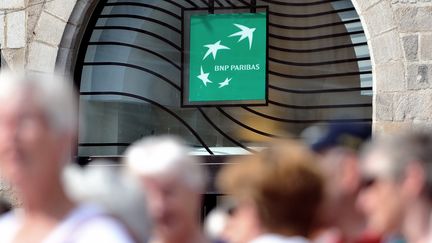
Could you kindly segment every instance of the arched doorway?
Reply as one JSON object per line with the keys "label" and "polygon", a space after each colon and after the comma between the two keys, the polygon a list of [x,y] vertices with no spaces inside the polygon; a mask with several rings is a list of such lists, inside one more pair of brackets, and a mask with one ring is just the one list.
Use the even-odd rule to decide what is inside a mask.
{"label": "arched doorway", "polygon": [[[196,149],[196,154],[213,154],[220,155],[243,154],[259,149],[264,141],[277,137],[297,137],[303,129],[313,124],[320,125],[330,121],[372,123],[372,69],[366,38],[358,15],[350,0],[334,1],[257,1],[257,5],[269,6],[269,105],[264,107],[214,107],[180,108],[181,52],[181,9],[207,8],[207,1],[133,1],[111,0],[100,2],[93,14],[80,47],[80,54],[76,66],[76,77],[81,95],[81,106],[84,113],[83,126],[87,132],[80,133],[79,156],[120,155],[130,143],[144,136],[169,133],[180,136]],[[251,2],[238,0],[215,1],[215,7],[229,7],[248,6]]]}

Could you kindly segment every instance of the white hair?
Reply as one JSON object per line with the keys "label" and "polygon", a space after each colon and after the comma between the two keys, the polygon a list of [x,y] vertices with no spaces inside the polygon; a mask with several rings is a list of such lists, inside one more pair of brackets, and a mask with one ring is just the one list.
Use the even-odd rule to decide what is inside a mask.
{"label": "white hair", "polygon": [[77,129],[78,118],[77,109],[77,102],[76,95],[73,88],[73,83],[68,78],[53,74],[45,74],[26,72],[14,72],[7,70],[2,70],[0,73],[0,100],[8,100],[12,97],[22,95],[31,95],[29,102],[35,102],[39,107],[52,128],[59,132],[75,132]]}
{"label": "white hair", "polygon": [[196,157],[189,154],[190,150],[179,138],[169,136],[150,137],[137,141],[128,148],[125,153],[125,163],[132,172],[133,173],[139,176],[145,176],[149,175],[158,176],[163,176],[170,173],[175,175],[177,179],[189,186],[192,189],[202,192],[205,190],[207,175],[205,168],[201,165]]}

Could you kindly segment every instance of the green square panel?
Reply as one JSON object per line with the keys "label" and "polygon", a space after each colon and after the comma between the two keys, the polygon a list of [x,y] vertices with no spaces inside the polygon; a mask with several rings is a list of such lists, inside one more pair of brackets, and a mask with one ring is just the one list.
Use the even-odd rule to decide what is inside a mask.
{"label": "green square panel", "polygon": [[266,65],[267,47],[267,17],[265,12],[261,13],[247,13],[204,15],[192,15],[190,21],[190,44],[189,75],[189,91],[188,102],[209,102],[213,104],[228,102],[232,104],[250,101],[265,103],[266,99],[267,69]]}

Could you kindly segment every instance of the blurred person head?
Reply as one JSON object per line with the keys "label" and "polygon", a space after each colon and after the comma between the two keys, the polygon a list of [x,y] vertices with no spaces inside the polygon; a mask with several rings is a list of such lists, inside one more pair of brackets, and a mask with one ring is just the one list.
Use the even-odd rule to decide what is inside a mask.
{"label": "blurred person head", "polygon": [[222,169],[217,178],[217,183],[222,192],[230,194],[236,204],[227,226],[227,236],[230,242],[237,243],[244,243],[266,234],[276,234],[286,236],[297,236],[308,237],[314,222],[315,216],[323,195],[323,178],[316,165],[315,157],[308,148],[296,142],[288,141],[280,144],[276,144],[257,154],[238,158]]}
{"label": "blurred person head", "polygon": [[13,187],[24,206],[28,203],[37,201],[43,197],[48,201],[50,196],[54,197],[58,194],[52,191],[60,192],[60,173],[63,167],[71,159],[71,152],[76,142],[77,120],[76,98],[72,87],[72,83],[60,76],[28,73],[29,72],[15,73],[8,71],[0,71],[0,78],[0,137],[0,176]]}
{"label": "blurred person head", "polygon": [[193,156],[189,155],[189,150],[180,139],[169,136],[161,136],[159,137],[150,137],[139,141],[130,146],[125,153],[125,162],[132,173],[138,176],[148,196],[149,206],[149,210],[153,220],[154,226],[154,237],[159,239],[163,242],[192,242],[201,236],[200,226],[199,224],[202,195],[205,191],[207,177],[203,166],[199,165],[197,158]]}
{"label": "blurred person head", "polygon": [[[352,200],[356,197],[360,184],[360,175],[358,163],[358,151],[366,141],[370,139],[371,135],[371,125],[362,123],[328,123],[325,132],[320,133],[317,138],[309,143],[310,147],[319,154],[319,164],[323,171],[327,179],[327,194],[326,198],[330,200],[330,203],[336,207],[346,205],[346,200]],[[315,125],[308,129],[316,130]],[[344,216],[340,214],[333,216]]]}
{"label": "blurred person head", "polygon": [[345,204],[350,202],[350,206],[354,209],[355,200],[360,187],[361,177],[359,169],[358,170],[359,164],[358,157],[356,151],[342,147],[335,147],[328,151],[327,151],[325,155],[320,157],[318,165],[321,169],[325,176],[326,182],[326,188],[325,201],[326,207],[331,210],[327,211],[333,216],[328,217],[340,217],[345,216],[340,214],[336,215],[331,213],[334,209],[349,205]]}
{"label": "blurred person head", "polygon": [[369,124],[355,123],[330,123],[323,126],[313,126],[305,130],[303,135],[309,143],[310,147],[319,155],[319,162],[318,164],[325,176],[326,181],[325,200],[324,198],[323,208],[320,212],[320,219],[318,223],[321,232],[317,232],[317,237],[327,237],[332,234],[332,237],[350,241],[360,237],[364,229],[364,217],[355,206],[355,202],[360,188],[361,179],[359,167],[358,149],[371,137],[371,127]]}
{"label": "blurred person head", "polygon": [[379,239],[381,235],[374,232],[365,230],[365,216],[356,206],[356,202],[361,186],[361,173],[359,167],[359,160],[357,152],[349,148],[337,147],[327,150],[327,151],[319,157],[318,165],[323,173],[325,178],[325,194],[317,222],[314,238],[317,242],[363,242],[359,239],[366,237]]}
{"label": "blurred person head", "polygon": [[410,133],[382,138],[378,139],[370,144],[365,150],[361,165],[363,180],[363,188],[359,196],[358,204],[365,213],[368,221],[368,227],[384,234],[402,233],[407,238],[408,242],[415,242],[422,239],[429,229],[430,214],[432,194],[432,135],[428,132],[415,131]]}
{"label": "blurred person head", "polygon": [[371,127],[369,124],[353,123],[329,123],[327,127],[326,131],[320,135],[317,139],[310,143],[310,147],[319,155],[319,164],[327,178],[327,197],[335,207],[346,205],[346,200],[351,200],[356,197],[360,184],[360,175],[358,163],[358,152],[364,143],[370,139],[371,135]]}

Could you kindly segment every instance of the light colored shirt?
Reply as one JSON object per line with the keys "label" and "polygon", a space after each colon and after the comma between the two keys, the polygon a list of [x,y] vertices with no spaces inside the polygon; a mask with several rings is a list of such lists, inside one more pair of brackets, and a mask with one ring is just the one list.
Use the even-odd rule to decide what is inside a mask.
{"label": "light colored shirt", "polygon": [[[107,243],[135,243],[129,235],[126,229],[114,219],[106,214],[104,210],[94,205],[82,205],[71,212],[58,226],[53,229],[41,243],[96,243],[100,242]],[[19,211],[13,211],[0,218],[0,243],[12,243],[21,226],[21,216]]]}
{"label": "light colored shirt", "polygon": [[310,241],[303,237],[299,236],[295,236],[289,237],[276,234],[265,234],[263,235],[262,235],[249,242],[250,243],[309,243]]}

